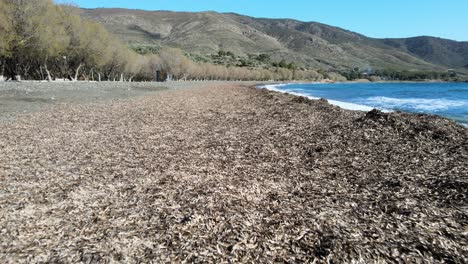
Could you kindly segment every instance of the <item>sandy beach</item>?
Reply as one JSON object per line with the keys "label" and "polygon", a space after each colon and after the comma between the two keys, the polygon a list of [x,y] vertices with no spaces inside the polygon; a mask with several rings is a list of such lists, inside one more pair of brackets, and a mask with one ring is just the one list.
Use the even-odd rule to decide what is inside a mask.
{"label": "sandy beach", "polygon": [[[146,84],[145,89],[133,87],[136,96],[112,96],[106,93],[94,100],[74,101],[65,96],[57,102],[42,105],[24,113],[0,110],[0,115],[8,115],[0,125],[0,263],[78,263],[128,263],[207,262],[211,263],[320,262],[344,263],[397,262],[468,263],[468,129],[452,121],[435,116],[398,113],[365,112],[344,110],[323,100],[313,100],[253,87],[253,83],[210,82],[167,85]],[[0,90],[3,98],[29,84]],[[0,100],[0,108],[8,104]]]}

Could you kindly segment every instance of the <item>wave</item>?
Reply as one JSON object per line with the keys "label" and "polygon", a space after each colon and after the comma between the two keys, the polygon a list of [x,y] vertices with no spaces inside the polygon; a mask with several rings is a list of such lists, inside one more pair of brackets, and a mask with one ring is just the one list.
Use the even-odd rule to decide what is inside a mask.
{"label": "wave", "polygon": [[[270,85],[265,85],[259,86],[259,88],[263,88],[274,91],[284,93],[286,93],[298,96],[302,96],[312,100],[317,100],[321,99],[319,97],[315,97],[304,93],[300,93],[285,89],[281,89],[279,88],[290,85],[292,84],[268,84]],[[330,104],[338,106],[344,109],[351,110],[364,111],[368,112],[374,109],[374,107],[359,104],[339,101],[333,100],[329,100],[327,99]],[[389,112],[388,110],[382,109],[385,112]]]}
{"label": "wave", "polygon": [[[397,98],[382,96],[373,96],[357,98],[349,98],[350,102],[346,102],[328,99],[329,103],[340,107],[346,109],[350,110],[369,111],[373,109],[378,109],[384,112],[392,112],[396,110],[419,113],[438,114],[444,116],[458,122],[464,126],[468,127],[468,117],[467,113],[468,105],[468,101],[465,96],[455,97],[452,93],[452,99],[442,98],[434,98],[430,99],[407,97],[409,98]],[[257,88],[265,88],[273,91],[306,97],[313,100],[317,100],[321,98],[312,95],[310,91],[299,86],[290,86],[294,84],[273,84],[261,86]]]}
{"label": "wave", "polygon": [[468,102],[460,100],[438,99],[432,99],[410,98],[395,98],[380,96],[375,97],[371,97],[361,100],[362,103],[379,107],[394,109],[412,109],[418,111],[427,111],[427,112],[448,110],[448,109],[468,106]]}

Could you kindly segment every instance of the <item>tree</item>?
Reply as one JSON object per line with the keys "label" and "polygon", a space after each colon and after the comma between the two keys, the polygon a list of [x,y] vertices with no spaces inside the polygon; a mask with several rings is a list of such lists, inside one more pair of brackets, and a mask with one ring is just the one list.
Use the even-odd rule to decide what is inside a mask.
{"label": "tree", "polygon": [[80,76],[93,75],[95,71],[100,77],[101,73],[109,79],[115,79],[117,75],[122,77],[125,71],[134,71],[136,67],[129,67],[127,64],[133,61],[134,57],[128,47],[112,36],[99,24],[82,20],[76,12],[78,9],[70,6],[60,5],[55,5],[52,0],[0,0],[0,60],[5,69],[6,73],[11,79],[18,75],[33,79],[45,79],[52,80],[53,76],[67,77],[71,80],[77,80]]}
{"label": "tree", "polygon": [[[42,76],[42,65],[48,73],[49,80],[51,78],[48,69],[48,62],[57,58],[68,44],[68,38],[61,26],[61,20],[58,15],[60,7],[56,6],[52,0],[38,0],[34,1],[20,0],[5,0],[1,3],[7,6],[7,15],[9,22],[9,52],[5,57],[5,62],[7,74],[13,78],[17,75],[24,74],[22,75]],[[36,71],[31,72],[31,69]]]}
{"label": "tree", "polygon": [[52,1],[37,1],[34,6],[35,10],[31,18],[35,33],[31,40],[35,43],[30,45],[35,50],[31,53],[35,55],[39,65],[43,65],[47,74],[47,78],[50,82],[52,79],[51,74],[48,68],[49,61],[57,61],[63,56],[69,44],[70,39],[62,23],[62,18],[60,14],[62,11],[60,6],[56,6]]}
{"label": "tree", "polygon": [[188,69],[193,62],[188,59],[182,52],[182,51],[177,49],[171,48],[165,48],[160,51],[159,55],[161,59],[164,66],[173,77],[175,80],[185,79],[187,76]]}
{"label": "tree", "polygon": [[5,63],[5,59],[8,54],[10,48],[11,34],[11,25],[9,22],[11,19],[10,7],[4,0],[0,0],[0,68],[1,66],[0,75],[2,76],[4,75]]}
{"label": "tree", "polygon": [[266,63],[270,62],[271,58],[269,55],[265,54],[260,54],[257,59],[261,62]]}
{"label": "tree", "polygon": [[65,27],[70,37],[70,44],[67,48],[65,60],[66,58],[67,73],[70,79],[77,80],[80,74],[81,69],[86,67],[92,72],[97,71],[99,76],[103,68],[112,59],[113,45],[111,38],[107,31],[100,25],[96,23],[81,20],[78,15],[67,15],[68,19],[64,19],[65,23]]}
{"label": "tree", "polygon": [[10,30],[10,26],[11,26],[8,22],[9,18],[10,20],[9,13],[9,6],[2,0],[0,0],[0,56],[4,56],[6,51],[8,48],[8,42]]}
{"label": "tree", "polygon": [[10,36],[9,47],[10,52],[6,55],[4,59],[6,75],[13,79],[23,71],[23,69],[28,68],[29,64],[25,59],[26,51],[29,47],[33,33],[31,22],[29,18],[31,14],[31,2],[24,0],[4,0],[2,5],[8,8],[8,10],[2,10],[8,14],[4,18],[8,20],[10,30],[8,35]]}

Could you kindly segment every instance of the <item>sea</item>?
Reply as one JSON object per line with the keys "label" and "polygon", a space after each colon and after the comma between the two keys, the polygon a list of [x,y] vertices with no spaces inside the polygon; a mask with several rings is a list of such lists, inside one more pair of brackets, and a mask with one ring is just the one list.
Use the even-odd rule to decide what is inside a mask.
{"label": "sea", "polygon": [[434,82],[426,83],[413,83],[399,82],[397,83],[336,83],[326,84],[322,83],[265,85],[263,88],[298,95],[304,96],[314,99],[325,98],[332,104],[339,106],[346,109],[354,110],[369,111],[375,108],[385,112],[400,111],[419,113],[435,114],[452,119],[468,127],[468,83],[438,83]]}

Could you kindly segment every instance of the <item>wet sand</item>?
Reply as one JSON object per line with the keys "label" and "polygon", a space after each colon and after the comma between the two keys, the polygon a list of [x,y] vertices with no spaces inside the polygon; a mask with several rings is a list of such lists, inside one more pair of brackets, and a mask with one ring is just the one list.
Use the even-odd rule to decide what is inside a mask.
{"label": "wet sand", "polygon": [[362,112],[343,110],[327,103],[231,83],[210,83],[185,86],[181,89],[162,90],[134,98],[81,103],[71,102],[50,105],[39,110],[15,116],[13,121],[0,123],[0,262],[9,263],[31,262],[82,262],[87,263],[128,262],[295,262],[332,261],[337,263],[386,261],[395,262],[431,262],[468,263],[468,129],[448,120],[433,116],[398,113]]}

